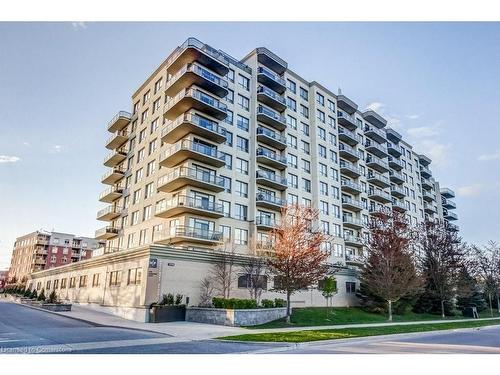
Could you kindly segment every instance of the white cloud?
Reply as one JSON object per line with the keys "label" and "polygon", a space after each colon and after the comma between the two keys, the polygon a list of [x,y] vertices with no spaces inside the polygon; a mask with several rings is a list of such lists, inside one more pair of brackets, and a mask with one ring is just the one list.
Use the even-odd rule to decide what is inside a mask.
{"label": "white cloud", "polygon": [[60,145],[54,145],[50,148],[49,153],[55,154],[56,153],[60,153],[62,150],[62,146]]}
{"label": "white cloud", "polygon": [[31,144],[28,142],[23,142],[22,144],[27,147],[31,147]]}
{"label": "white cloud", "polygon": [[80,29],[86,29],[87,27],[86,23],[81,21],[77,22],[73,22],[71,23],[74,30],[76,31]]}
{"label": "white cloud", "polygon": [[0,155],[0,163],[13,163],[17,162],[21,160],[19,157],[15,156]]}
{"label": "white cloud", "polygon": [[432,164],[439,167],[444,167],[448,165],[449,161],[449,156],[451,148],[451,144],[446,144],[440,143],[434,140],[428,139],[416,142],[414,145],[416,151],[427,156],[432,160]]}
{"label": "white cloud", "polygon": [[407,117],[405,118],[411,119],[413,120],[421,118],[420,117],[420,115],[418,114],[410,114],[405,116]]}
{"label": "white cloud", "polygon": [[422,126],[420,127],[410,128],[406,131],[411,137],[418,138],[424,138],[433,137],[439,134],[439,132],[435,127],[427,126]]}
{"label": "white cloud", "polygon": [[479,195],[482,191],[484,186],[481,184],[476,184],[472,185],[464,186],[458,188],[457,190],[457,194],[461,196],[467,197],[471,197]]}
{"label": "white cloud", "polygon": [[500,152],[495,152],[497,153],[488,154],[484,154],[480,155],[477,159],[479,161],[489,161],[496,160],[500,159]]}
{"label": "white cloud", "polygon": [[385,107],[385,104],[378,102],[373,102],[369,104],[368,104],[366,108],[366,110],[372,110],[378,112],[384,107]]}

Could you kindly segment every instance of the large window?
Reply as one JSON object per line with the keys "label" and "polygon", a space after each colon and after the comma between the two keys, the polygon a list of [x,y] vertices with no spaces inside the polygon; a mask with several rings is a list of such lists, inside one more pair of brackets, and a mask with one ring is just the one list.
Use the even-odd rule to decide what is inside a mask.
{"label": "large window", "polygon": [[109,286],[118,286],[121,284],[122,272],[123,271],[112,271],[110,274],[109,282]]}
{"label": "large window", "polygon": [[128,278],[127,285],[140,285],[142,277],[142,268],[134,268],[128,270]]}
{"label": "large window", "polygon": [[235,228],[235,244],[240,245],[247,245],[248,243],[248,231],[244,229],[239,228]]}
{"label": "large window", "polygon": [[354,282],[346,282],[346,293],[351,294],[355,293],[356,291],[356,283]]}

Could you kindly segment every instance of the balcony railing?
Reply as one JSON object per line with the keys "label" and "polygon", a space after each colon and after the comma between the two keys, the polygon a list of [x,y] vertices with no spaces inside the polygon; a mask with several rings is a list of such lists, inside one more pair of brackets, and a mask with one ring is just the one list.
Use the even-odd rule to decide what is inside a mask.
{"label": "balcony railing", "polygon": [[361,185],[348,180],[342,180],[341,183],[341,187],[343,187],[347,189],[348,190],[352,190],[358,192],[362,192],[362,188]]}
{"label": "balcony railing", "polygon": [[156,232],[155,231],[154,240],[157,241],[172,239],[178,237],[183,237],[189,239],[200,240],[210,242],[220,242],[222,239],[222,232],[209,230],[204,230],[204,229],[186,226],[176,226],[171,228]]}
{"label": "balcony railing", "polygon": [[270,159],[282,164],[287,164],[287,160],[285,156],[278,155],[277,153],[268,150],[263,148],[258,148],[256,151],[256,155],[259,156],[263,156]]}
{"label": "balcony railing", "polygon": [[362,174],[360,169],[355,165],[351,163],[341,160],[340,163],[340,168],[351,172],[351,174],[359,176]]}
{"label": "balcony railing", "polygon": [[373,189],[374,190],[369,190],[369,191],[368,195],[371,197],[378,197],[388,202],[392,201],[390,194],[386,192],[381,190],[377,190]]}
{"label": "balcony railing", "polygon": [[339,146],[339,150],[350,155],[351,157],[352,158],[357,159],[361,159],[362,157],[362,153],[359,151],[349,146],[342,143],[340,143]]}
{"label": "balcony railing", "polygon": [[287,179],[277,175],[275,173],[267,171],[261,170],[257,170],[256,173],[256,177],[258,178],[262,178],[276,183],[282,185],[287,186]]}
{"label": "balcony railing", "polygon": [[255,224],[258,226],[274,227],[278,224],[276,219],[268,216],[260,215],[255,218]]}
{"label": "balcony railing", "polygon": [[274,91],[264,86],[259,86],[257,89],[257,94],[261,93],[266,95],[267,96],[280,103],[284,106],[286,107],[286,102],[285,98]]}
{"label": "balcony railing", "polygon": [[380,168],[382,168],[385,170],[389,170],[389,166],[388,163],[381,159],[371,155],[367,155],[366,159],[366,163],[369,164],[374,164]]}
{"label": "balcony railing", "polygon": [[111,205],[107,207],[98,211],[97,213],[97,217],[99,218],[105,216],[109,214],[112,214],[119,215],[121,211],[119,208],[113,205]]}
{"label": "balcony railing", "polygon": [[281,125],[286,127],[286,118],[278,113],[266,107],[259,105],[257,109],[257,115],[262,115],[267,117],[273,121],[273,123],[275,122],[281,124]]}
{"label": "balcony railing", "polygon": [[222,160],[226,160],[224,154],[218,151],[216,147],[207,145],[197,142],[191,141],[193,140],[184,139],[165,150],[160,154],[160,160],[164,160],[180,150],[187,150],[199,153],[204,155],[210,157]]}
{"label": "balcony railing", "polygon": [[263,127],[258,127],[257,130],[257,135],[263,135],[285,145],[286,145],[287,142],[285,137],[275,132]]}
{"label": "balcony railing", "polygon": [[256,196],[256,201],[260,201],[268,203],[279,206],[285,206],[286,204],[286,200],[277,197],[269,194],[263,193],[257,193]]}
{"label": "balcony railing", "polygon": [[270,70],[266,68],[262,67],[258,67],[258,74],[260,74],[264,75],[277,83],[283,86],[286,86],[286,81],[278,75],[274,73]]}
{"label": "balcony railing", "polygon": [[344,111],[338,110],[337,113],[338,120],[339,124],[352,130],[356,129],[357,127],[356,122],[353,116]]}
{"label": "balcony railing", "polygon": [[343,223],[345,224],[349,224],[360,227],[363,227],[364,225],[362,220],[348,215],[343,215]]}
{"label": "balcony railing", "polygon": [[132,116],[130,112],[124,111],[119,111],[108,123],[107,129],[111,132],[114,132],[118,130],[122,130],[130,121]]}
{"label": "balcony railing", "polygon": [[166,91],[173,84],[183,75],[188,72],[190,72],[202,77],[206,80],[225,89],[228,87],[228,82],[212,72],[204,68],[200,65],[196,63],[189,63],[172,76],[170,78],[166,83]]}
{"label": "balcony railing", "polygon": [[338,127],[339,134],[339,138],[348,143],[352,145],[358,144],[362,141],[362,137],[355,133],[342,127]]}
{"label": "balcony railing", "polygon": [[208,200],[190,196],[181,195],[168,200],[158,202],[155,207],[155,212],[156,214],[178,207],[184,207],[199,210],[208,211],[217,214],[223,215],[224,211],[224,206],[221,204],[209,201]]}
{"label": "balcony railing", "polygon": [[345,242],[353,243],[358,245],[361,246],[363,245],[363,239],[357,236],[352,235],[348,234],[344,234],[344,236],[343,237]]}
{"label": "balcony railing", "polygon": [[203,183],[216,186],[224,189],[225,183],[223,178],[207,171],[186,167],[181,167],[175,169],[169,173],[163,176],[158,179],[158,186],[161,186],[180,178],[188,178],[194,180],[199,181]]}
{"label": "balcony railing", "polygon": [[195,99],[216,110],[219,114],[223,112],[223,116],[220,116],[216,113],[211,114],[220,119],[226,118],[227,113],[227,105],[223,103],[217,99],[197,89],[191,87],[184,90],[182,90],[168,101],[165,108],[165,113],[169,112],[175,105],[185,98],[191,98]]}
{"label": "balcony railing", "polygon": [[[225,139],[227,131],[216,122],[200,116],[196,114],[190,112],[181,115],[172,122],[165,127],[162,131],[161,137],[164,138],[169,134],[178,128],[183,124],[189,123],[194,125],[204,130],[208,130],[207,135],[208,136],[212,133],[219,135]],[[188,134],[184,132],[182,135]]]}
{"label": "balcony railing", "polygon": [[390,179],[385,176],[379,173],[369,171],[367,177],[368,180],[376,180],[382,183],[383,185],[390,186]]}
{"label": "balcony railing", "polygon": [[373,126],[367,125],[365,125],[364,128],[364,132],[365,132],[367,136],[372,135],[376,135],[378,139],[385,140],[386,138],[386,134],[384,131]]}
{"label": "balcony railing", "polygon": [[95,231],[95,238],[100,238],[117,236],[119,233],[119,229],[111,226],[106,226]]}
{"label": "balcony railing", "polygon": [[342,198],[341,200],[343,204],[349,205],[355,207],[356,207],[361,210],[364,208],[363,205],[363,204],[360,200],[356,200],[349,197],[342,196]]}

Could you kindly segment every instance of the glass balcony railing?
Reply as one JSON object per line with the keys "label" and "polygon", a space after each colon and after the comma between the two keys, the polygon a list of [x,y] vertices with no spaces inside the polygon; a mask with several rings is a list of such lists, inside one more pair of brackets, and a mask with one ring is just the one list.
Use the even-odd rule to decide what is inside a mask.
{"label": "glass balcony railing", "polygon": [[95,237],[98,238],[102,237],[106,235],[118,235],[119,233],[119,229],[111,226],[106,226],[95,231]]}
{"label": "glass balcony railing", "polygon": [[222,188],[225,186],[224,179],[216,174],[207,171],[186,167],[181,167],[175,169],[169,173],[163,176],[158,179],[158,186],[161,186],[179,178],[187,178],[199,181],[204,183],[218,186]]}
{"label": "glass balcony railing", "polygon": [[179,151],[183,150],[187,150],[195,152],[214,158],[221,160],[225,160],[225,155],[218,151],[216,147],[196,142],[186,139],[184,139],[165,150],[160,154],[160,160],[164,160]]}
{"label": "glass balcony railing", "polygon": [[286,186],[287,184],[287,179],[277,175],[275,173],[267,171],[261,170],[257,170],[256,172],[256,176],[257,178],[261,178]]}
{"label": "glass balcony railing", "polygon": [[216,74],[204,68],[200,65],[196,63],[191,63],[186,65],[175,74],[168,80],[166,84],[166,88],[170,87],[173,83],[177,81],[181,76],[188,72],[196,74],[209,81],[217,85],[227,89],[229,83]]}
{"label": "glass balcony railing", "polygon": [[169,66],[174,61],[188,48],[193,47],[203,52],[208,55],[214,59],[219,61],[222,64],[227,65],[226,60],[221,52],[208,45],[203,43],[195,38],[189,38],[180,46],[168,57],[166,62],[166,66]]}
{"label": "glass balcony railing", "polygon": [[286,81],[282,78],[268,69],[263,67],[258,67],[258,74],[262,74],[271,79],[277,83],[283,86],[286,86]]}
{"label": "glass balcony railing", "polygon": [[286,106],[286,102],[285,98],[274,91],[264,86],[259,86],[257,89],[257,94],[262,93],[268,96],[274,100],[280,103],[285,106]]}
{"label": "glass balcony railing", "polygon": [[355,165],[351,163],[341,160],[340,163],[340,168],[342,169],[346,169],[357,175],[361,175],[362,174],[360,169]]}
{"label": "glass balcony railing", "polygon": [[379,173],[369,171],[367,177],[367,179],[375,179],[381,181],[386,184],[389,185],[390,185],[390,179],[385,176]]}
{"label": "glass balcony railing", "polygon": [[213,202],[205,199],[189,196],[184,195],[180,195],[168,200],[158,202],[155,207],[155,213],[159,213],[178,207],[185,207],[199,210],[208,211],[218,214],[223,215],[224,209],[223,205],[218,203]]}
{"label": "glass balcony railing", "polygon": [[266,107],[262,106],[259,105],[257,109],[257,114],[265,115],[265,116],[269,117],[274,120],[284,124],[286,124],[286,118],[278,113]]}
{"label": "glass balcony railing", "polygon": [[363,209],[363,203],[359,200],[351,199],[353,198],[343,196],[341,200],[343,204],[344,204],[359,208],[359,209]]}
{"label": "glass balcony railing", "polygon": [[344,111],[338,110],[337,113],[337,117],[340,119],[344,119],[348,121],[348,122],[352,124],[356,124],[355,120],[353,116],[348,114],[348,113]]}
{"label": "glass balcony railing", "polygon": [[259,156],[263,156],[283,164],[287,164],[287,160],[285,156],[278,155],[277,153],[268,150],[263,148],[258,148],[256,151],[256,155]]}
{"label": "glass balcony railing", "polygon": [[340,151],[343,151],[348,153],[358,158],[358,159],[362,158],[362,153],[354,148],[349,146],[342,143],[340,143],[339,146]]}
{"label": "glass balcony railing", "polygon": [[258,127],[257,130],[257,135],[263,135],[274,140],[278,142],[286,145],[286,138],[275,132],[263,127]]}
{"label": "glass balcony railing", "polygon": [[373,126],[367,125],[365,125],[364,128],[364,132],[367,133],[373,133],[380,137],[381,138],[385,139],[386,138],[386,134],[384,131]]}
{"label": "glass balcony railing", "polygon": [[255,224],[258,226],[276,227],[277,223],[276,219],[268,216],[260,215],[255,218]]}
{"label": "glass balcony railing", "polygon": [[387,162],[379,158],[375,157],[371,155],[368,155],[366,158],[366,163],[370,164],[371,163],[377,164],[385,168],[385,169],[389,169],[389,166]]}
{"label": "glass balcony railing", "polygon": [[263,193],[257,193],[256,196],[256,201],[260,201],[280,206],[285,206],[286,204],[286,200],[277,197],[269,194]]}
{"label": "glass balcony railing", "polygon": [[356,218],[348,215],[343,215],[343,222],[349,224],[351,224],[357,226],[363,227],[364,225],[361,219]]}
{"label": "glass balcony railing", "polygon": [[113,129],[120,120],[122,123],[120,127],[124,124],[126,124],[131,121],[132,114],[126,111],[119,111],[108,123],[107,127],[109,131],[112,131]]}
{"label": "glass balcony railing", "polygon": [[341,127],[338,127],[339,135],[343,135],[342,134],[350,138],[358,143],[361,142],[362,138],[362,137],[351,131]]}
{"label": "glass balcony railing", "polygon": [[202,240],[210,242],[220,242],[222,239],[222,232],[207,230],[199,228],[179,225],[179,226],[172,227],[155,233],[155,241],[163,240],[171,238],[180,237],[190,238],[195,239]]}
{"label": "glass balcony railing", "polygon": [[351,188],[349,189],[361,192],[362,190],[362,189],[361,185],[348,180],[342,180],[341,182],[341,186],[344,187]]}
{"label": "glass balcony railing", "polygon": [[125,169],[117,167],[113,167],[113,168],[102,176],[102,180],[104,180],[111,176],[115,174],[119,174],[124,175],[125,173]]}
{"label": "glass balcony railing", "polygon": [[217,99],[194,88],[188,88],[181,91],[167,102],[165,111],[168,111],[170,109],[181,100],[186,97],[191,97],[200,101],[214,108],[223,112],[227,112],[227,105],[223,103]]}
{"label": "glass balcony railing", "polygon": [[374,196],[382,198],[389,202],[392,201],[390,194],[384,191],[380,190],[369,190],[368,196]]}
{"label": "glass balcony railing", "polygon": [[199,127],[218,134],[225,137],[227,132],[225,128],[220,126],[217,122],[210,120],[200,116],[193,113],[187,113],[181,115],[172,122],[165,127],[162,131],[162,138],[168,134],[173,130],[184,123],[188,122],[194,124]]}

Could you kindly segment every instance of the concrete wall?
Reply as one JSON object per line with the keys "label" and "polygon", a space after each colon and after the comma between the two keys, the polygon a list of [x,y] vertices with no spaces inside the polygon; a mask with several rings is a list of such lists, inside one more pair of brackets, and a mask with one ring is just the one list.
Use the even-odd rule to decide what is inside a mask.
{"label": "concrete wall", "polygon": [[285,317],[286,315],[286,308],[256,309],[240,309],[236,310],[230,309],[202,308],[191,307],[186,310],[186,321],[213,324],[231,326],[248,326],[262,324]]}

